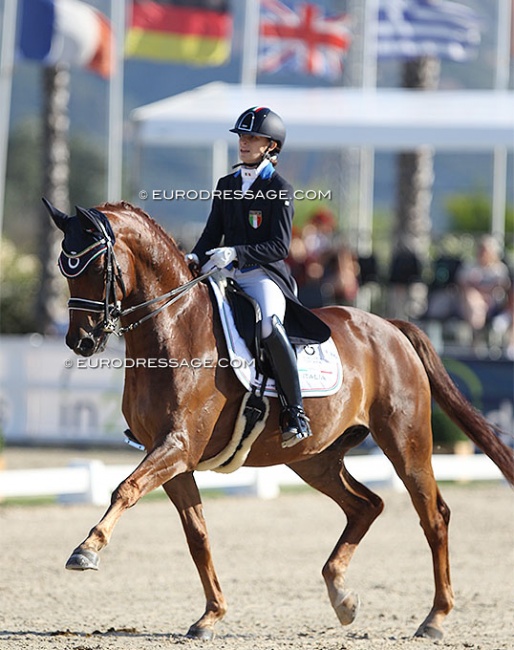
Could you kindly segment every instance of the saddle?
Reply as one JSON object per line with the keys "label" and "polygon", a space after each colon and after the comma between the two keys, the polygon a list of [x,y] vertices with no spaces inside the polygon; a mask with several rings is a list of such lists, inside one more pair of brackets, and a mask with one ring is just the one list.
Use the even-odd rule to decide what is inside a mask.
{"label": "saddle", "polygon": [[[260,388],[265,396],[278,397],[270,365],[265,359],[261,345],[261,327],[262,315],[258,303],[241,288],[235,280],[217,273],[208,278],[214,306],[218,309],[229,354],[230,364],[239,380],[249,392]],[[342,367],[335,343],[331,338],[321,344],[295,345],[300,383],[303,397],[321,397],[331,395],[338,391],[342,383]]]}
{"label": "saddle", "polygon": [[249,351],[255,360],[258,367],[261,372],[271,373],[271,369],[265,361],[261,344],[261,331],[262,315],[260,307],[257,301],[244,291],[240,285],[233,279],[229,277],[223,277],[223,279],[218,279],[218,286],[222,286],[224,290],[224,294],[232,313],[236,330],[247,346]]}

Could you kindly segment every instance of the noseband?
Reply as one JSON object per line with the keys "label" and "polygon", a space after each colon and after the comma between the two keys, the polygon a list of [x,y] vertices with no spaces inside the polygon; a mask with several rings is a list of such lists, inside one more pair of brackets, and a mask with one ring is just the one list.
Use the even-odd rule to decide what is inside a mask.
{"label": "noseband", "polygon": [[[63,264],[59,263],[62,272],[68,277],[78,277],[85,269],[89,262],[100,254],[105,253],[104,262],[105,296],[103,301],[99,301],[75,297],[71,297],[68,302],[68,310],[85,311],[92,313],[103,314],[103,320],[92,329],[91,335],[95,337],[102,333],[120,336],[135,329],[148,320],[175,302],[194,286],[216,272],[215,268],[172,290],[162,295],[122,310],[121,303],[116,297],[116,285],[121,288],[123,299],[126,298],[126,290],[120,267],[117,262],[112,241],[107,233],[103,232],[103,236],[93,247],[89,247],[77,254],[71,255],[63,251],[61,255],[65,255],[67,259],[67,268],[77,268],[78,272],[72,275],[63,269]],[[120,327],[120,319],[136,311],[163,301],[163,304],[149,312],[138,320],[124,327]],[[96,254],[90,255],[94,247],[98,247]],[[83,262],[85,254],[89,257]]]}

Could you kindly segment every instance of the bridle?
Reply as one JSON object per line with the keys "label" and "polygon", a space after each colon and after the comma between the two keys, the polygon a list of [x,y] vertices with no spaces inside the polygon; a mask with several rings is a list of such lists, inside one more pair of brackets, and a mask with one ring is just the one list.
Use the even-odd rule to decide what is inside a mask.
{"label": "bridle", "polygon": [[[102,237],[95,245],[102,249],[99,254],[104,251],[104,301],[99,301],[77,297],[71,297],[68,302],[68,310],[73,311],[84,311],[103,315],[102,321],[96,325],[90,333],[91,337],[96,338],[101,334],[121,336],[134,330],[142,324],[174,303],[197,284],[216,272],[215,268],[159,296],[122,310],[121,301],[116,298],[116,286],[120,287],[123,298],[126,298],[126,289],[119,264],[116,259],[113,243],[107,232],[102,228]],[[136,321],[126,326],[119,325],[121,318],[162,301],[163,304],[149,312]],[[87,251],[83,251],[72,258],[79,258]]]}
{"label": "bridle", "polygon": [[[84,311],[103,315],[103,321],[97,324],[91,333],[92,336],[96,336],[101,332],[110,334],[119,331],[118,323],[122,313],[121,302],[116,299],[116,285],[120,286],[123,298],[126,298],[126,290],[121,271],[116,259],[111,238],[104,232],[104,237],[95,243],[94,248],[98,247],[98,254],[105,253],[104,279],[105,285],[105,296],[103,301],[99,301],[76,297],[71,297],[68,302],[68,310],[73,311]],[[76,266],[80,267],[80,259],[86,252],[90,252],[90,248],[72,256],[65,253],[68,258],[68,265],[72,257]],[[78,274],[82,273],[85,267]]]}

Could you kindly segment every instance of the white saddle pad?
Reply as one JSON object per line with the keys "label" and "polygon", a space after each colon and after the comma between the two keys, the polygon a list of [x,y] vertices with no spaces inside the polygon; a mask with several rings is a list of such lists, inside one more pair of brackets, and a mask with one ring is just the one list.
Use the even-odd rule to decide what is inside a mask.
{"label": "white saddle pad", "polygon": [[[296,346],[298,371],[302,393],[303,397],[322,397],[334,394],[339,390],[342,384],[342,365],[334,342],[331,338],[322,344],[303,346]],[[231,309],[222,292],[213,279],[209,278],[216,299],[227,344],[230,364],[242,385],[248,390],[259,383],[256,377],[255,362],[245,342],[239,334],[236,327]],[[264,394],[271,397],[277,397],[277,393],[274,380],[270,378],[267,383],[266,389]]]}

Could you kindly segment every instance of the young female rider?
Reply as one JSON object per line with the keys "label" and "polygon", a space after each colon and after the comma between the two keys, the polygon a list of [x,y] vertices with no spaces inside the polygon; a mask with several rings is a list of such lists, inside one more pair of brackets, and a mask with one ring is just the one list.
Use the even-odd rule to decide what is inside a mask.
{"label": "young female rider", "polygon": [[203,271],[216,266],[232,277],[259,305],[262,313],[261,340],[267,358],[272,368],[282,405],[281,424],[283,447],[289,447],[312,435],[303,407],[295,355],[291,342],[302,344],[325,341],[330,335],[330,329],[311,312],[301,305],[296,298],[296,286],[288,267],[284,261],[288,254],[291,240],[293,213],[293,188],[273,169],[285,140],[285,129],[282,119],[267,107],[253,107],[241,114],[230,131],[239,135],[239,154],[241,161],[236,172],[220,179],[212,203],[212,208],[202,235],[190,254],[186,256],[188,262],[203,266]]}

